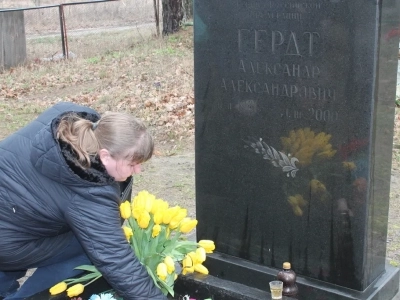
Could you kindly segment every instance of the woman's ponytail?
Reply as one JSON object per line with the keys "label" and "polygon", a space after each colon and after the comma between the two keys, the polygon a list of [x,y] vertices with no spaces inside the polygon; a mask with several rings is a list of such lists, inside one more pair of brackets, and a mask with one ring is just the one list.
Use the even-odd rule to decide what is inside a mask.
{"label": "woman's ponytail", "polygon": [[68,143],[76,154],[78,163],[84,168],[90,167],[90,156],[96,155],[100,148],[99,142],[96,136],[95,132],[98,122],[93,123],[89,120],[84,119],[75,114],[70,114],[63,117],[60,121],[57,132],[57,138],[64,142]]}

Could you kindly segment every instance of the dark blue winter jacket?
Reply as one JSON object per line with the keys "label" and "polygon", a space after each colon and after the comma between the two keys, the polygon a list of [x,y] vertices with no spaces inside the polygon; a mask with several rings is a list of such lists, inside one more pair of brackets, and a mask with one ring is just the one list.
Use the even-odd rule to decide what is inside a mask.
{"label": "dark blue winter jacket", "polygon": [[89,258],[119,295],[126,300],[141,299],[167,299],[155,285],[145,269],[138,260],[127,242],[121,227],[119,208],[121,188],[107,173],[101,163],[86,170],[74,167],[68,156],[68,150],[54,137],[61,114],[70,111],[77,111],[83,116],[93,121],[98,119],[99,115],[91,109],[70,103],[60,103],[47,110],[35,120],[20,130],[0,142],[0,271],[27,269],[34,266],[38,261],[42,261],[59,253],[70,239],[65,238],[73,233],[81,244]]}

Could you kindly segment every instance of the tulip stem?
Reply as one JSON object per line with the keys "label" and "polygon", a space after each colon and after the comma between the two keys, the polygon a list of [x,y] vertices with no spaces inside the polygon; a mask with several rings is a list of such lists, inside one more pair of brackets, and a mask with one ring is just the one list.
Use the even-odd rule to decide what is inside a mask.
{"label": "tulip stem", "polygon": [[102,274],[99,275],[92,280],[85,284],[83,285],[86,286],[90,284],[95,281],[101,277],[102,277]]}

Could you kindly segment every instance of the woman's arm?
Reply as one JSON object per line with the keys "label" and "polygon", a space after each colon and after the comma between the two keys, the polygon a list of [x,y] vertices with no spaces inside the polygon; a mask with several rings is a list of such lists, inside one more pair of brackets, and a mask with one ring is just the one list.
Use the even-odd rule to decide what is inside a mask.
{"label": "woman's arm", "polygon": [[142,299],[157,299],[162,300],[167,299],[156,286],[144,267],[138,260],[130,246],[127,242],[120,225],[120,220],[119,207],[116,199],[112,200],[113,195],[110,191],[110,187],[95,188],[92,193],[89,192],[87,198],[75,197],[65,214],[67,221],[92,262],[118,294],[125,300]]}

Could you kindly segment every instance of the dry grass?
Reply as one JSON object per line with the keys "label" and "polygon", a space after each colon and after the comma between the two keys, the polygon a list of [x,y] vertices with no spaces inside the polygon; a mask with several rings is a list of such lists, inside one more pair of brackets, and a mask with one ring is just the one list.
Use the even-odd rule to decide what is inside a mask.
{"label": "dry grass", "polygon": [[[125,49],[142,41],[155,33],[153,0],[147,0],[136,1],[130,0],[123,0],[90,4],[68,5],[66,4],[80,1],[63,1],[67,40],[66,47],[74,56],[89,57],[99,53],[99,48],[113,51]],[[59,7],[43,7],[45,6],[58,4],[58,2],[51,0],[20,1],[0,0],[0,8],[37,8],[25,10],[24,15],[27,49],[27,57],[28,61],[36,60],[45,58],[50,59],[62,53],[62,46]],[[108,31],[107,35],[99,34]]]}
{"label": "dry grass", "polygon": [[[0,127],[0,137],[4,137],[29,121],[38,113],[58,101],[70,101],[88,105],[102,112],[108,110],[123,110],[131,112],[144,120],[149,126],[153,132],[159,145],[166,149],[184,147],[185,141],[193,138],[193,120],[194,106],[193,83],[193,58],[192,27],[164,39],[147,37],[140,42],[134,43],[125,49],[113,50],[97,48],[97,54],[88,58],[78,57],[76,59],[47,62],[36,60],[24,66],[11,69],[0,75],[0,119],[11,120]],[[100,36],[107,40],[107,33]],[[91,45],[90,49],[96,49],[95,45]]]}

